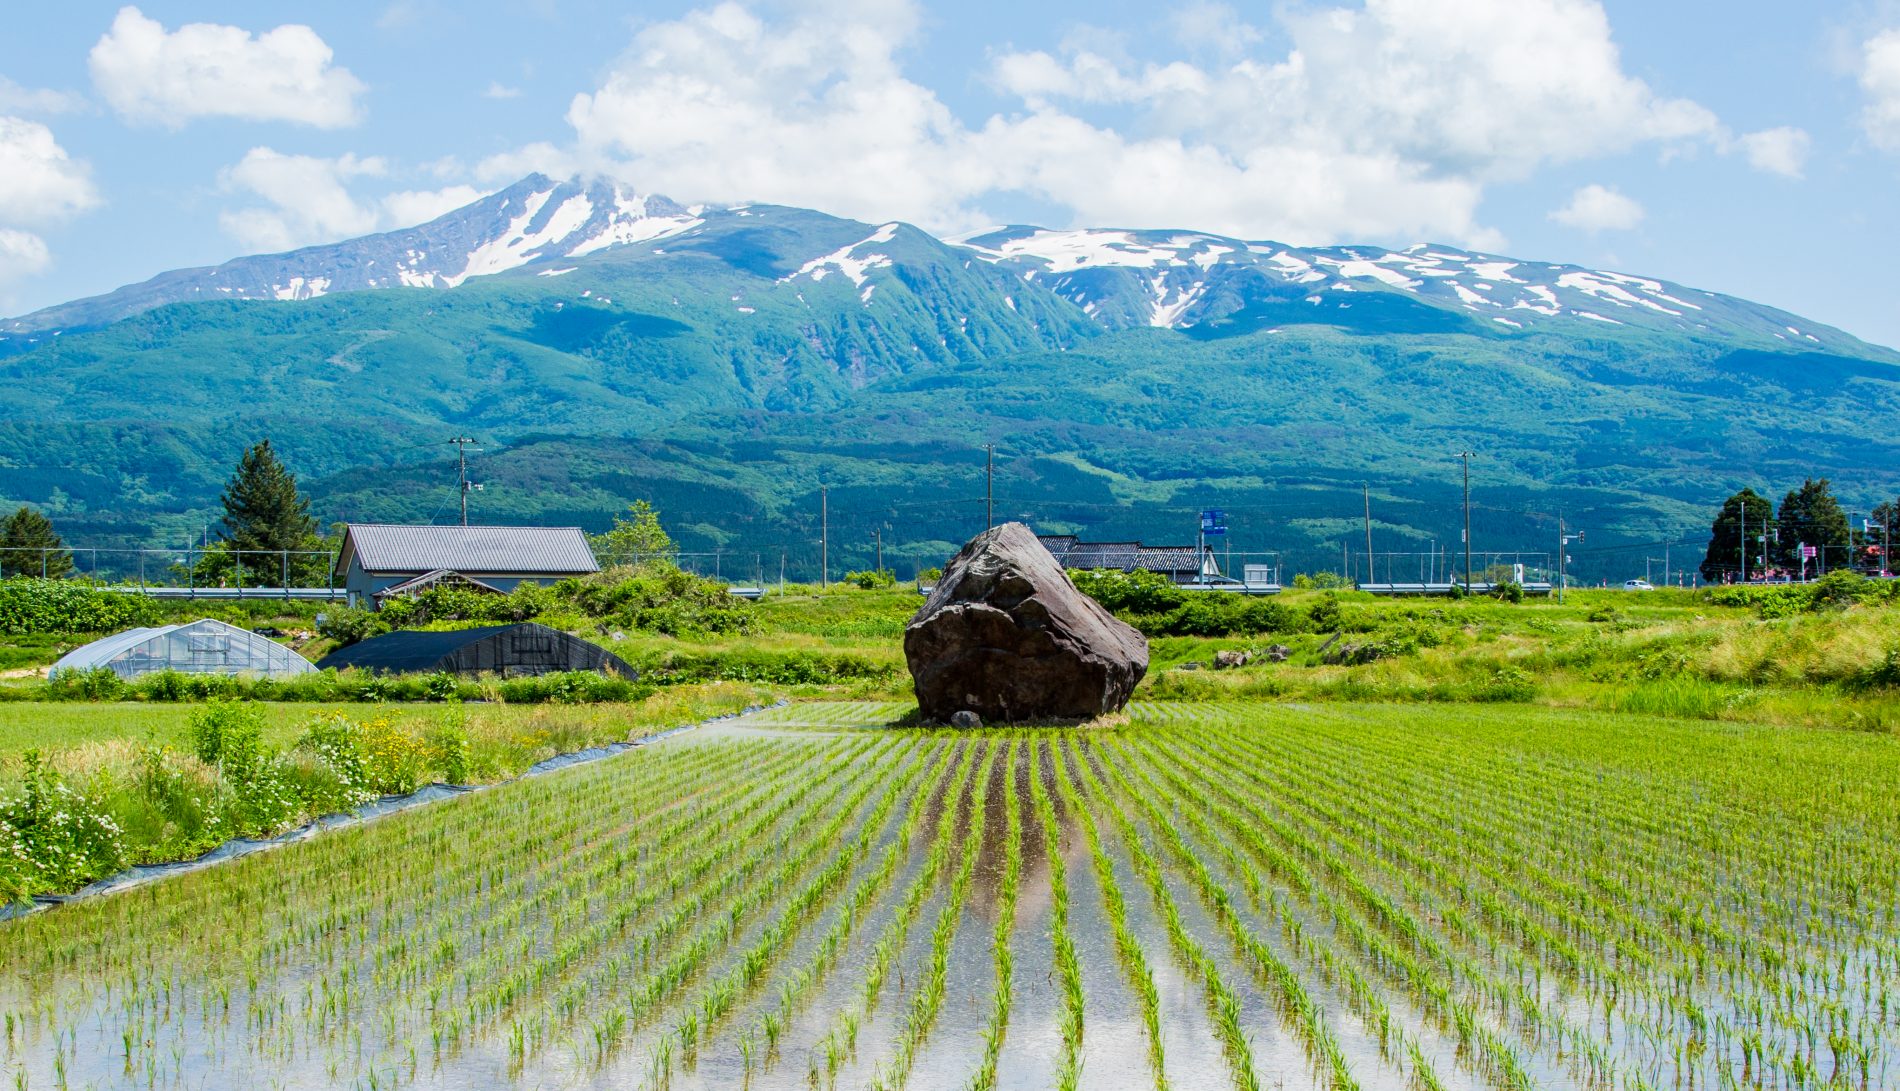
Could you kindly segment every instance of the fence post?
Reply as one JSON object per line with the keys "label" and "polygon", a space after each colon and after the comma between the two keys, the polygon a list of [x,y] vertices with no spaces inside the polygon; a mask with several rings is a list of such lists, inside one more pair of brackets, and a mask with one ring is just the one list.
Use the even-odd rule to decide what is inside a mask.
{"label": "fence post", "polygon": [[242,549],[233,550],[235,561],[235,585],[237,593],[236,597],[241,600],[243,595]]}
{"label": "fence post", "polygon": [[288,557],[289,551],[286,549],[282,551],[282,587],[284,596],[287,600],[290,596],[290,586],[288,564]]}

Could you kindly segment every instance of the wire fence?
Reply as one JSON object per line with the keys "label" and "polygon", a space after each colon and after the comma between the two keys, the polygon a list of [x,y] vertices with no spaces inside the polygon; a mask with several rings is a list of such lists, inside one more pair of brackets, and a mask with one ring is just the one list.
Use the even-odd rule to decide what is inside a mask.
{"label": "wire fence", "polygon": [[74,576],[159,594],[177,593],[187,597],[341,597],[342,589],[335,583],[335,551],[279,550],[250,550],[198,548],[161,549],[124,547],[0,547],[0,575]]}

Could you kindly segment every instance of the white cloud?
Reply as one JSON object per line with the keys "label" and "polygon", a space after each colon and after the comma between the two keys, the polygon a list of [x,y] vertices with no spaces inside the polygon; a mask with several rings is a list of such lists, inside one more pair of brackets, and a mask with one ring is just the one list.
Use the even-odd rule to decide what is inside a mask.
{"label": "white cloud", "polygon": [[99,203],[85,164],[72,159],[44,124],[16,117],[0,116],[0,225],[33,226],[72,215]]}
{"label": "white cloud", "polygon": [[1568,204],[1550,213],[1549,218],[1554,221],[1593,233],[1608,230],[1629,230],[1640,224],[1645,214],[1641,204],[1612,188],[1597,184],[1591,184],[1576,190]]}
{"label": "white cloud", "polygon": [[308,26],[291,24],[256,35],[237,27],[205,23],[187,24],[171,32],[130,5],[120,10],[107,33],[93,47],[88,61],[94,84],[110,105],[126,120],[176,128],[195,117],[213,116],[298,122],[325,129],[354,124],[360,117],[358,98],[366,88],[349,70],[334,65],[332,49]]}
{"label": "white cloud", "polygon": [[0,112],[43,115],[75,112],[86,107],[85,99],[80,95],[56,90],[24,87],[0,74]]}
{"label": "white cloud", "polygon": [[1900,151],[1900,27],[1883,31],[1866,41],[1862,47],[1859,81],[1866,102],[1861,117],[1863,128],[1876,145],[1888,151]]}
{"label": "white cloud", "polygon": [[1809,134],[1798,128],[1784,126],[1741,135],[1738,142],[1750,165],[1757,170],[1796,179],[1802,177],[1811,142]]}
{"label": "white cloud", "polygon": [[483,93],[484,97],[499,100],[515,99],[521,95],[521,88],[503,85],[497,81],[492,81]]}
{"label": "white cloud", "polygon": [[468,185],[454,185],[433,191],[400,191],[383,196],[380,203],[383,222],[390,227],[413,226],[428,222],[480,199],[484,192]]}
{"label": "white cloud", "polygon": [[356,201],[345,184],[354,178],[384,175],[387,166],[377,157],[361,158],[347,154],[333,159],[284,154],[264,146],[251,149],[238,164],[221,172],[220,183],[227,191],[246,192],[267,202],[267,207],[252,207],[223,213],[219,219],[224,230],[245,245],[261,251],[277,251],[369,233],[377,228],[377,211]]}
{"label": "white cloud", "polygon": [[44,241],[32,232],[0,227],[0,287],[11,281],[31,276],[45,269],[50,262],[50,254]]}
{"label": "white cloud", "polygon": [[1476,214],[1488,185],[1526,177],[1545,165],[1617,154],[1648,145],[1662,151],[1725,140],[1717,117],[1694,102],[1662,96],[1623,70],[1607,19],[1596,0],[1470,0],[1456,5],[1367,0],[1365,7],[1311,10],[1282,20],[1291,46],[1262,56],[1264,39],[1228,6],[1207,2],[1181,11],[1172,26],[1183,43],[1219,59],[1136,65],[1109,44],[1077,38],[1059,52],[1006,52],[994,58],[989,80],[1021,107],[969,125],[904,73],[898,58],[919,32],[913,0],[821,0],[768,18],[728,0],[642,29],[594,92],[575,97],[566,115],[577,136],[571,150],[538,145],[484,162],[479,176],[498,181],[512,168],[604,170],[684,200],[765,200],[804,205],[870,220],[903,217],[941,230],[985,222],[984,203],[1002,194],[1022,194],[1069,209],[1077,221],[1135,227],[1190,226],[1296,242],[1436,238],[1473,245],[1502,244]]}
{"label": "white cloud", "polygon": [[1187,48],[1208,50],[1225,55],[1239,52],[1262,40],[1264,36],[1258,28],[1246,23],[1230,4],[1205,0],[1199,0],[1184,6],[1172,14],[1172,30],[1176,41]]}
{"label": "white cloud", "polygon": [[382,158],[347,155],[330,158],[283,154],[267,147],[256,147],[220,175],[220,186],[227,192],[243,194],[263,202],[221,213],[220,222],[225,232],[254,252],[275,252],[421,224],[479,199],[484,192],[468,185],[452,185],[436,190],[404,190],[370,198],[352,192],[352,182],[385,177],[389,169]]}

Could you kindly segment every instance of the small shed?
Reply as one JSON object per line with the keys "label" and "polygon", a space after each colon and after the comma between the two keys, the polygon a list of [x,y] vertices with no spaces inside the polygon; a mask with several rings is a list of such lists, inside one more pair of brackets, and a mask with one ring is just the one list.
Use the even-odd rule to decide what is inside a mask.
{"label": "small shed", "polygon": [[636,672],[620,658],[597,645],[544,625],[529,623],[440,631],[399,631],[371,638],[332,652],[317,664],[321,669],[349,667],[377,673],[414,673],[445,672],[457,674],[489,673],[513,676],[584,670],[636,678]]}
{"label": "small shed", "polygon": [[123,680],[166,670],[195,674],[243,675],[282,678],[315,672],[315,666],[296,651],[258,634],[212,619],[204,619],[195,622],[125,631],[76,648],[59,659],[49,671],[49,677],[65,672],[109,668]]}
{"label": "small shed", "polygon": [[334,574],[353,605],[375,605],[384,600],[384,592],[401,585],[415,585],[415,589],[450,578],[507,594],[524,581],[545,584],[600,571],[584,533],[578,527],[420,526],[347,523]]}

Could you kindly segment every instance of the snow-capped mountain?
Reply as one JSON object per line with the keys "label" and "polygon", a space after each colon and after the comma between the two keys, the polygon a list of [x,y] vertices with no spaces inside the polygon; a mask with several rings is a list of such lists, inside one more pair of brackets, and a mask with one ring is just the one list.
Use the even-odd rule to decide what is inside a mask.
{"label": "snow-capped mountain", "polygon": [[302,300],[336,292],[401,287],[452,288],[469,280],[539,261],[578,257],[615,247],[648,242],[691,229],[702,222],[696,213],[661,196],[642,196],[609,181],[556,181],[535,175],[420,226],[280,254],[239,257],[216,267],[176,270],[107,294],[55,306],[0,324],[0,330],[16,333],[99,326],[164,304],[210,299]]}
{"label": "snow-capped mountain", "polygon": [[1144,325],[1180,329],[1246,323],[1259,327],[1317,322],[1364,326],[1342,312],[1416,302],[1506,332],[1590,324],[1655,328],[1692,336],[1750,333],[1806,349],[1853,338],[1756,304],[1635,275],[1520,259],[1425,243],[1396,251],[1364,246],[1304,248],[1190,232],[1044,229],[1012,226],[961,240],[973,252],[1076,303],[1099,323],[1112,329]]}
{"label": "snow-capped mountain", "polygon": [[1000,273],[924,299],[921,306],[956,309],[935,319],[965,327],[978,310],[1011,324],[1020,305],[1030,304],[1037,327],[1048,326],[1047,307],[1073,305],[1079,324],[1109,331],[1152,325],[1206,338],[1318,325],[1387,333],[1599,336],[1618,329],[1797,350],[1865,352],[1871,348],[1846,334],[1762,305],[1641,276],[1424,244],[1395,251],[1365,245],[1307,248],[1186,231],[1002,228],[947,243],[907,224],[871,225],[781,206],[688,207],[605,180],[554,180],[536,175],[418,227],[279,254],[237,258],[218,267],[168,272],[140,284],[0,322],[0,339],[17,351],[53,334],[103,326],[161,305],[209,299],[301,300],[338,292],[398,288],[451,289],[477,278],[517,271],[553,277],[603,262],[640,266],[643,276],[663,276],[678,263],[714,257],[741,274],[766,275],[793,294],[832,275],[851,282],[861,308],[872,309],[882,283],[937,281],[947,261]]}

